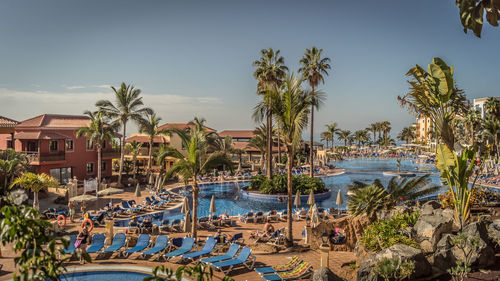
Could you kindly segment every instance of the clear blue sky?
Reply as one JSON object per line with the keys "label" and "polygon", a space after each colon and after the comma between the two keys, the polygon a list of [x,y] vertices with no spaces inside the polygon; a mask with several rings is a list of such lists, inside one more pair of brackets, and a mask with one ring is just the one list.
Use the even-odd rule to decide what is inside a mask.
{"label": "clear blue sky", "polygon": [[44,113],[65,113],[80,114],[86,109],[92,109],[96,99],[112,98],[108,85],[117,85],[124,80],[142,89],[147,103],[168,122],[189,121],[194,115],[206,117],[209,125],[217,129],[247,129],[255,126],[250,116],[258,98],[255,94],[256,83],[251,62],[258,58],[260,49],[270,47],[280,49],[289,68],[295,71],[304,49],[313,45],[324,49],[324,54],[332,59],[332,70],[321,87],[328,96],[328,101],[317,115],[316,124],[318,135],[326,123],[337,121],[342,128],[353,130],[364,128],[371,122],[389,120],[393,125],[393,137],[414,118],[397,105],[396,96],[407,91],[405,72],[415,64],[425,65],[436,55],[455,66],[455,78],[469,98],[500,95],[500,81],[497,67],[500,63],[500,29],[485,25],[482,39],[463,33],[454,0],[314,1],[64,1],[17,1],[0,2],[0,114],[20,120]]}

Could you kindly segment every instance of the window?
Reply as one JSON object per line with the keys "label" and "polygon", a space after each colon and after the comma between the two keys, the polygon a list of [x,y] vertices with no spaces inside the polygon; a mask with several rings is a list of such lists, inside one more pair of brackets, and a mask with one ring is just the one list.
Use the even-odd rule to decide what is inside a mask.
{"label": "window", "polygon": [[63,184],[67,184],[72,177],[72,168],[70,167],[66,167],[64,168],[60,168],[50,169],[50,175],[55,178],[61,183]]}
{"label": "window", "polygon": [[101,162],[101,171],[106,171],[107,166],[106,168],[106,162],[102,161],[104,162]]}
{"label": "window", "polygon": [[69,151],[73,151],[74,149],[74,144],[73,140],[66,140],[66,150]]}
{"label": "window", "polygon": [[86,150],[93,150],[93,145],[92,141],[87,139],[86,142]]}
{"label": "window", "polygon": [[87,174],[93,174],[94,170],[94,163],[87,163],[86,166],[86,170]]}
{"label": "window", "polygon": [[50,151],[57,151],[58,149],[58,141],[56,140],[51,140],[50,143]]}
{"label": "window", "polygon": [[105,140],[102,145],[102,149],[106,149],[107,145],[107,143]]}

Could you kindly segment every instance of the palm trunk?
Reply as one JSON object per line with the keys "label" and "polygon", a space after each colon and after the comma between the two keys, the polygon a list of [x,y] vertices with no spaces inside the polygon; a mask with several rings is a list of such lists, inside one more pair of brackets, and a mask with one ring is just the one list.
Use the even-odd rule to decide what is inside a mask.
{"label": "palm trunk", "polygon": [[270,110],[268,108],[267,115],[267,157],[266,162],[267,160],[267,168],[266,166],[267,172],[267,176],[270,180],[272,177],[272,172],[273,174],[272,167],[272,115]]}
{"label": "palm trunk", "polygon": [[151,172],[152,153],[152,151],[153,139],[150,139],[149,146],[148,157],[149,155],[148,162],[147,173],[146,178],[149,178],[149,176]]}
{"label": "palm trunk", "polygon": [[133,177],[134,181],[136,179],[137,171],[137,158],[135,154],[133,157]]}
{"label": "palm trunk", "polygon": [[293,189],[292,182],[292,176],[293,156],[292,145],[287,145],[287,181],[288,193],[287,216],[287,228],[288,226],[287,235],[287,245],[292,247],[293,243],[293,233],[292,228],[293,224],[292,219],[292,200],[293,192],[292,187]]}
{"label": "palm trunk", "polygon": [[123,185],[121,183],[122,177],[123,168],[124,158],[124,146],[126,135],[126,121],[124,121],[123,124],[123,135],[121,140],[120,149],[120,154],[121,152],[120,159],[120,165],[119,169],[118,182],[117,184],[119,187]]}
{"label": "palm trunk", "polygon": [[39,206],[38,193],[40,192],[36,191],[34,193],[33,208],[37,210],[39,210]]}
{"label": "palm trunk", "polygon": [[[311,114],[310,133],[310,171],[309,173],[310,177],[314,177],[314,154],[313,143],[314,137],[313,139],[314,127],[314,106],[315,105],[311,104]],[[313,98],[314,96],[314,85],[312,85],[312,92],[311,94]]]}
{"label": "palm trunk", "polygon": [[97,191],[95,192],[99,191],[99,187],[101,183],[102,174],[101,170],[102,162],[102,148],[100,144],[98,144],[97,147],[98,160],[97,167],[98,171],[97,172]]}
{"label": "palm trunk", "polygon": [[281,142],[280,135],[279,131],[277,135],[278,139],[277,137],[278,145],[278,163],[280,163],[280,165],[282,161],[281,160]]}
{"label": "palm trunk", "polygon": [[265,154],[263,153],[261,153],[260,164],[259,164],[262,171],[264,168],[264,162]]}
{"label": "palm trunk", "polygon": [[192,237],[196,239],[197,237],[197,218],[198,198],[198,187],[197,182],[196,175],[194,175],[193,180],[193,190],[192,188],[193,204],[192,223],[192,227],[191,234],[192,232]]}

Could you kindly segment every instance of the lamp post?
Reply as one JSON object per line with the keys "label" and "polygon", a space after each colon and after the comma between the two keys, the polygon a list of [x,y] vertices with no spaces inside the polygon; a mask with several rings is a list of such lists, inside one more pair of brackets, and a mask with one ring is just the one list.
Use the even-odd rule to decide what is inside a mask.
{"label": "lamp post", "polygon": [[311,233],[311,219],[308,217],[307,216],[305,223],[305,243],[306,245],[310,245]]}
{"label": "lamp post", "polygon": [[329,241],[329,237],[327,232],[323,232],[322,237],[321,235],[322,243],[320,247],[321,255],[321,267],[328,267],[329,265],[329,255],[330,247],[328,243]]}

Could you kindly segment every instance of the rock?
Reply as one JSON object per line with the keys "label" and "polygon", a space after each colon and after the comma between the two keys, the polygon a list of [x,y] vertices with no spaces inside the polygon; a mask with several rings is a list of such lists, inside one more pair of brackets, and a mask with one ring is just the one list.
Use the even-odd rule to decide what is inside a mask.
{"label": "rock", "polygon": [[441,202],[440,204],[439,202],[434,200],[431,200],[422,205],[422,208],[426,208],[424,207],[429,206],[433,208],[434,209],[438,209],[442,208]]}
{"label": "rock", "polygon": [[436,249],[436,245],[441,238],[441,235],[445,233],[449,233],[452,231],[453,223],[453,218],[449,217],[448,215],[444,214],[442,210],[437,210],[436,214],[428,215],[420,215],[418,220],[414,227],[416,234],[417,241],[419,241],[423,247],[422,246],[422,250],[427,253],[434,252]]}
{"label": "rock", "polygon": [[368,218],[364,216],[352,217],[354,216],[347,216],[337,219],[333,219],[326,221],[322,222],[318,225],[311,229],[312,236],[310,245],[312,249],[318,249],[320,244],[322,244],[321,236],[324,232],[331,233],[332,229],[339,228],[346,238],[345,243],[341,244],[337,244],[331,245],[332,251],[353,251],[356,246],[356,244],[360,239],[365,229],[369,222]]}
{"label": "rock", "polygon": [[443,234],[443,235],[439,242],[437,243],[436,250],[428,259],[432,266],[439,269],[443,274],[450,268],[456,265],[456,259],[451,250],[453,246],[451,243],[452,240],[455,236],[451,234]]}
{"label": "rock", "polygon": [[415,270],[410,279],[411,280],[418,278],[429,276],[432,272],[431,266],[421,251],[406,245],[396,244],[386,249],[385,249],[378,253],[366,257],[361,263],[358,270],[357,277],[357,281],[370,281],[381,280],[373,271],[373,269],[377,263],[384,258],[398,258],[402,260],[409,260],[415,263]]}
{"label": "rock", "polygon": [[[472,256],[470,261],[472,267],[477,268],[485,268],[495,263],[495,252],[489,240],[488,233],[485,222],[480,221],[471,223],[464,227],[462,232],[469,237],[479,237],[479,243],[477,249],[473,251]],[[453,254],[455,258],[460,260],[464,260],[464,252],[455,245],[452,250]],[[470,247],[467,246],[465,249],[466,253],[470,251]]]}
{"label": "rock", "polygon": [[495,219],[497,220],[493,220],[491,224],[490,223],[487,229],[488,231],[488,236],[490,240],[490,241],[493,245],[498,246],[500,245],[500,219]]}
{"label": "rock", "polygon": [[321,267],[313,272],[313,275],[312,280],[315,281],[342,281],[343,279],[333,273],[329,268],[325,267]]}

